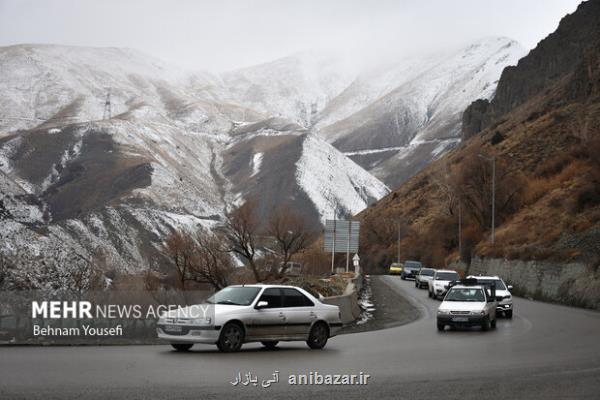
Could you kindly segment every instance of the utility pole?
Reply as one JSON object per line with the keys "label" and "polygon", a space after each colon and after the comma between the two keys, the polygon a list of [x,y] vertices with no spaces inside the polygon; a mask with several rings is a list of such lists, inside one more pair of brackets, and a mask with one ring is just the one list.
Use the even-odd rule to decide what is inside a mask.
{"label": "utility pole", "polygon": [[352,219],[348,220],[348,237],[346,253],[346,272],[349,272],[350,250],[350,245],[352,234],[351,236],[352,230]]}
{"label": "utility pole", "polygon": [[332,253],[331,257],[332,261],[331,262],[331,271],[332,275],[334,274],[335,260],[335,256],[336,236],[336,229],[337,229],[336,225],[337,221],[336,222],[337,216],[337,202],[334,208],[333,222],[334,220],[333,233]]}
{"label": "utility pole", "polygon": [[400,264],[400,252],[401,234],[401,224],[399,220],[398,223],[398,229],[397,248],[397,263]]}
{"label": "utility pole", "polygon": [[491,207],[492,211],[491,222],[491,241],[493,245],[495,242],[495,181],[496,177],[495,166],[495,157],[487,157],[481,154],[478,154],[478,158],[479,157],[492,163],[492,202]]}
{"label": "utility pole", "polygon": [[458,238],[459,256],[459,260],[462,260],[462,211],[461,204],[462,203],[458,202]]}

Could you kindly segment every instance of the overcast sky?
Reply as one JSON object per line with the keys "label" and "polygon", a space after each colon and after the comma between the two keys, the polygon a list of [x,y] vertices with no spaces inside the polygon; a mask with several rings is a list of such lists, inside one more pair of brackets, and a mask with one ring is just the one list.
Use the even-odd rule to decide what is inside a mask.
{"label": "overcast sky", "polygon": [[50,43],[75,45],[132,47],[190,69],[226,70],[267,61],[299,51],[332,48],[367,57],[455,47],[488,36],[506,36],[521,42],[526,48],[533,48],[538,41],[556,29],[559,21],[565,14],[573,12],[580,0],[373,0],[216,0],[212,1],[190,0],[0,0],[0,45],[23,43]]}

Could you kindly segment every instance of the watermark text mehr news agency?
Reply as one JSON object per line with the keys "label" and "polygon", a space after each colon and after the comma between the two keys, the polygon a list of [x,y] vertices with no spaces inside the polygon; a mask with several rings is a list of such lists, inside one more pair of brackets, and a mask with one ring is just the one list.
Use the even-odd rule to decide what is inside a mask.
{"label": "watermark text mehr news agency", "polygon": [[[32,301],[32,318],[55,319],[127,319],[158,318],[163,314],[175,311],[175,318],[206,318],[209,313],[209,305],[196,305],[184,308],[177,305],[142,306],[138,304],[130,305],[106,304],[93,306],[91,302],[85,301]],[[33,336],[123,336],[122,324],[112,327],[94,327],[86,323],[80,327],[63,327],[41,326],[37,324],[32,324]]]}

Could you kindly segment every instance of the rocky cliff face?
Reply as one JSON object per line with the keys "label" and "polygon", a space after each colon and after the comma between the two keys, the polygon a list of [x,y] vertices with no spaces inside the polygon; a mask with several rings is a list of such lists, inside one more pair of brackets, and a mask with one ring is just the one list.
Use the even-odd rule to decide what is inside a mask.
{"label": "rocky cliff face", "polygon": [[[404,257],[418,259],[434,267],[445,265],[458,258],[458,204],[462,213],[462,259],[510,260],[503,269],[517,269],[527,261],[549,261],[540,265],[541,280],[553,280],[556,274],[550,266],[576,262],[587,267],[576,280],[596,280],[600,223],[600,112],[600,0],[591,0],[582,4],[575,13],[564,18],[555,33],[551,34],[514,67],[509,67],[503,72],[496,96],[490,103],[480,99],[473,103],[463,115],[463,142],[409,180],[399,188],[360,214],[363,225],[362,250],[365,254],[361,261],[376,270],[395,259],[397,240],[396,229],[386,229],[385,221],[402,221],[403,240],[401,246]],[[477,154],[494,155],[497,166],[504,170],[503,176],[513,175],[517,180],[496,187],[513,190],[520,187],[523,191],[512,198],[514,207],[500,220],[496,219],[495,244],[490,243],[489,219],[477,220],[464,196],[477,172],[490,167]],[[579,295],[569,289],[559,298],[555,296],[559,289],[551,288],[553,298],[561,300]],[[514,271],[519,280],[529,279],[524,275]],[[477,199],[485,199],[485,193],[479,193]]]}
{"label": "rocky cliff face", "polygon": [[463,137],[469,137],[490,125],[494,120],[498,120],[504,115],[537,95],[544,95],[547,88],[567,75],[573,73],[577,67],[577,60],[581,60],[595,48],[600,40],[600,0],[589,0],[582,3],[574,13],[566,16],[562,19],[557,30],[541,41],[528,55],[521,59],[516,66],[510,66],[504,69],[497,87],[495,96],[482,113],[482,102],[478,100],[471,104],[466,110],[463,116]]}

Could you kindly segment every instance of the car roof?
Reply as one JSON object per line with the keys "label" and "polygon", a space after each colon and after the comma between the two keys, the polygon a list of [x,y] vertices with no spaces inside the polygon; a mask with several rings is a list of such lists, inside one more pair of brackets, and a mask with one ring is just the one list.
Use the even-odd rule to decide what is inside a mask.
{"label": "car roof", "polygon": [[457,273],[457,272],[453,270],[449,270],[439,269],[435,271],[438,272],[444,272],[444,273],[448,272],[453,273]]}
{"label": "car roof", "polygon": [[247,287],[268,288],[293,288],[298,289],[298,287],[296,286],[279,284],[275,285],[267,284],[245,284],[241,285],[231,285],[228,287]]}
{"label": "car roof", "polygon": [[451,289],[484,289],[483,285],[455,285],[450,288]]}
{"label": "car roof", "polygon": [[474,275],[470,275],[466,278],[481,279],[499,280],[501,280],[501,278],[497,276],[492,276]]}

